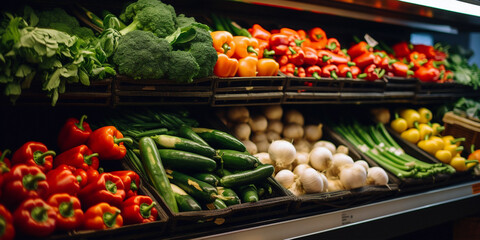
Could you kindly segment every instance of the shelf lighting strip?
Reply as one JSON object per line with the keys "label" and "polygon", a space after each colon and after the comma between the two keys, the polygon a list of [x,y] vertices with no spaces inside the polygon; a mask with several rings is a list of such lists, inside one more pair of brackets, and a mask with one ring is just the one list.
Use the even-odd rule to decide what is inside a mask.
{"label": "shelf lighting strip", "polygon": [[399,0],[399,1],[428,7],[433,8],[464,14],[470,15],[473,16],[480,17],[480,6],[478,5],[465,2],[456,0]]}
{"label": "shelf lighting strip", "polygon": [[329,213],[311,216],[275,223],[269,224],[223,233],[197,238],[198,239],[207,239],[211,240],[218,239],[247,239],[251,240],[262,239],[262,240],[277,239],[300,238],[304,236],[312,235],[336,229],[348,227],[354,225],[402,214],[430,207],[449,203],[477,196],[480,182],[469,183],[461,184],[412,195],[397,198],[380,202],[341,210]]}

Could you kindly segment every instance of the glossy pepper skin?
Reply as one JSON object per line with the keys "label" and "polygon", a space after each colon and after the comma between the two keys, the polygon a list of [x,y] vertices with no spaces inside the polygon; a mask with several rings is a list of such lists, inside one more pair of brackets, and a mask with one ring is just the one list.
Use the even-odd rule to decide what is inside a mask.
{"label": "glossy pepper skin", "polygon": [[395,113],[395,118],[392,122],[391,120],[390,126],[395,132],[400,133],[401,133],[407,130],[408,129],[407,122],[406,120],[400,117],[399,117],[398,113]]}
{"label": "glossy pepper skin", "polygon": [[13,240],[15,236],[15,230],[14,226],[13,217],[9,210],[4,206],[0,203],[0,225],[1,229],[0,234],[0,239],[3,240]]}
{"label": "glossy pepper skin", "polygon": [[321,79],[321,76],[322,70],[319,66],[315,65],[311,66],[309,66],[306,70],[306,76],[308,77],[312,77],[316,79]]}
{"label": "glossy pepper skin", "polygon": [[356,65],[357,66],[362,69],[372,64],[374,64],[375,58],[375,54],[371,52],[366,52],[356,57],[352,60]]}
{"label": "glossy pepper skin", "polygon": [[226,31],[215,31],[210,33],[211,36],[213,41],[213,46],[216,50],[218,53],[222,53],[228,56],[228,57],[232,57],[235,52],[235,43],[233,40],[233,36],[230,32]]}
{"label": "glossy pepper skin", "polygon": [[98,158],[101,160],[119,160],[123,158],[126,154],[126,149],[123,142],[133,142],[132,138],[124,138],[122,133],[113,126],[104,126],[92,132],[87,142],[87,145],[90,150],[95,153],[98,153]]}
{"label": "glossy pepper skin", "polygon": [[327,49],[333,52],[334,53],[339,53],[337,52],[341,51],[341,46],[339,42],[336,38],[329,38],[325,47]]}
{"label": "glossy pepper skin", "polygon": [[372,48],[364,41],[361,41],[356,44],[350,47],[347,51],[348,55],[353,59],[363,54],[370,52],[372,52]]}
{"label": "glossy pepper skin", "polygon": [[357,78],[360,73],[361,73],[361,69],[357,66],[353,65],[355,66],[350,66],[350,68],[352,75],[353,78]]}
{"label": "glossy pepper skin", "polygon": [[460,172],[464,172],[474,167],[480,161],[476,160],[466,160],[465,158],[458,155],[452,158],[450,162],[450,165],[455,168],[455,170]]}
{"label": "glossy pepper skin", "polygon": [[122,205],[122,215],[124,219],[124,224],[134,224],[152,222],[157,220],[158,216],[158,212],[154,205],[156,205],[150,197],[141,195],[137,195],[129,198],[124,201]]}
{"label": "glossy pepper skin", "polygon": [[330,77],[336,80],[337,79],[338,79],[337,73],[338,71],[338,67],[336,65],[330,64],[331,65],[327,65],[322,68],[322,72],[321,76],[324,77]]}
{"label": "glossy pepper skin", "polygon": [[392,68],[392,72],[393,72],[395,76],[404,77],[408,77],[414,74],[414,72],[410,70],[409,65],[399,61],[397,61],[391,64]]}
{"label": "glossy pepper skin", "polygon": [[238,70],[239,64],[238,60],[234,58],[231,58],[224,54],[219,52],[217,61],[214,67],[214,73],[216,76],[223,77],[231,77],[235,76]]}
{"label": "glossy pepper skin", "polygon": [[347,64],[341,64],[337,66],[339,70],[337,74],[340,78],[341,77],[353,78],[352,71],[349,65]]}
{"label": "glossy pepper skin", "polygon": [[316,50],[310,47],[302,47],[302,49],[305,55],[304,58],[304,64],[308,66],[311,66],[316,64],[318,60],[318,56]]}
{"label": "glossy pepper skin", "polygon": [[269,43],[270,49],[275,51],[275,55],[286,55],[289,50],[288,48],[289,44],[289,38],[287,35],[279,33],[275,33],[270,36]]}
{"label": "glossy pepper skin", "polygon": [[308,36],[311,42],[316,42],[316,44],[314,44],[313,48],[319,50],[319,49],[323,49],[326,45],[328,40],[327,36],[325,32],[322,28],[318,27],[313,27],[315,28],[311,28],[308,32]]}
{"label": "glossy pepper skin", "polygon": [[66,193],[73,196],[76,196],[80,189],[80,183],[81,179],[77,178],[73,171],[72,171],[65,166],[61,166],[58,168],[56,168],[48,172],[46,176],[46,179],[49,186],[49,195],[60,193]]}
{"label": "glossy pepper skin", "polygon": [[374,64],[371,64],[366,67],[365,68],[363,73],[367,75],[362,79],[364,79],[368,81],[374,81],[381,78],[384,75],[385,71],[384,69],[376,68],[378,67]]}
{"label": "glossy pepper skin", "polygon": [[271,33],[263,28],[262,26],[258,24],[254,24],[251,29],[250,27],[248,30],[252,36],[253,37],[259,39],[265,40],[268,41],[270,37]]}
{"label": "glossy pepper skin", "polygon": [[413,64],[413,69],[415,70],[422,66],[423,65],[428,62],[428,60],[424,54],[413,51],[408,55],[408,59],[411,64]]}
{"label": "glossy pepper skin", "polygon": [[39,198],[30,198],[21,203],[19,207],[15,211],[13,216],[16,230],[23,233],[27,234],[31,236],[40,237],[44,237],[49,235],[53,233],[55,229],[56,225],[56,214],[53,208],[48,205],[45,201]]}
{"label": "glossy pepper skin", "polygon": [[140,186],[140,178],[138,174],[136,172],[128,170],[123,170],[119,171],[114,171],[109,173],[117,176],[120,177],[122,181],[124,186],[124,190],[126,194],[125,198],[130,198],[128,197],[136,196],[139,188]]}
{"label": "glossy pepper skin", "polygon": [[5,174],[4,173],[3,193],[8,193],[8,196],[6,195],[3,196],[3,202],[7,204],[7,206],[15,206],[22,202],[23,200],[33,198],[45,198],[48,194],[49,190],[49,186],[44,173],[36,166],[28,166],[24,164],[20,164],[12,167],[11,171]]}
{"label": "glossy pepper skin", "polygon": [[289,46],[288,48],[290,52],[289,53],[287,56],[288,56],[288,60],[291,64],[292,63],[297,66],[302,66],[304,63],[305,54],[301,47],[293,47]]}
{"label": "glossy pepper skin", "polygon": [[25,164],[29,166],[36,166],[41,169],[41,171],[45,173],[51,170],[53,166],[53,158],[55,155],[54,151],[48,149],[46,145],[42,143],[33,141],[29,141],[22,145],[13,155],[12,160],[12,164],[15,165],[21,164]]}
{"label": "glossy pepper skin", "polygon": [[439,80],[440,76],[440,72],[437,68],[433,67],[420,66],[414,73],[414,76],[423,82],[435,82]]}
{"label": "glossy pepper skin", "polygon": [[59,133],[57,140],[57,145],[61,153],[69,149],[86,143],[90,134],[91,134],[92,130],[89,124],[85,120],[87,119],[87,115],[83,115],[79,120],[75,118],[68,118],[64,125],[62,127]]}
{"label": "glossy pepper skin", "polygon": [[243,58],[242,58],[237,62],[239,62],[237,74],[236,75],[240,77],[252,77],[256,76],[258,59],[257,57],[248,56]]}
{"label": "glossy pepper skin", "polygon": [[125,198],[125,188],[121,178],[115,175],[108,173],[101,173],[96,182],[92,182],[83,188],[78,192],[78,198],[80,199],[83,206],[85,208],[95,205],[101,202],[105,202],[115,206],[121,207],[122,202]]}
{"label": "glossy pepper skin", "polygon": [[87,146],[82,144],[76,147],[70,149],[60,154],[55,157],[53,162],[55,168],[62,164],[70,165],[76,168],[87,170],[90,168],[94,169],[98,169],[99,163],[98,157],[98,153],[93,153]]}
{"label": "glossy pepper skin", "polygon": [[401,42],[392,46],[392,48],[396,57],[399,58],[406,57],[410,54],[413,47],[412,45],[406,42]]}
{"label": "glossy pepper skin", "polygon": [[257,66],[257,76],[277,76],[278,74],[279,68],[279,64],[274,59],[266,58],[261,58],[263,59],[258,59]]}
{"label": "glossy pepper skin", "polygon": [[53,195],[48,198],[47,202],[54,210],[56,214],[56,228],[63,231],[75,230],[80,228],[83,222],[84,215],[79,199],[66,193],[59,193]]}
{"label": "glossy pepper skin", "polygon": [[120,209],[105,202],[101,202],[87,209],[84,214],[84,219],[83,229],[92,230],[99,230],[104,229],[117,228],[123,226],[123,217],[120,215],[121,211]]}
{"label": "glossy pepper skin", "polygon": [[233,37],[233,41],[235,44],[235,51],[232,57],[239,59],[248,56],[254,56],[258,57],[259,53],[259,45],[258,41],[254,38],[251,38],[243,36],[235,36]]}

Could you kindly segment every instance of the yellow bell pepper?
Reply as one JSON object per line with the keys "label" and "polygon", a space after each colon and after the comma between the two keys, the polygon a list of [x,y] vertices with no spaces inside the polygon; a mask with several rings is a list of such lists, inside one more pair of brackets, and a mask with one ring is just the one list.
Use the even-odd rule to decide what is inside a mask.
{"label": "yellow bell pepper", "polygon": [[432,135],[433,131],[433,130],[428,124],[422,123],[416,126],[419,131],[420,135],[420,139],[424,139],[427,135]]}
{"label": "yellow bell pepper", "polygon": [[419,123],[427,123],[431,121],[433,116],[432,112],[428,109],[424,107],[420,108],[416,111],[418,112],[420,116]]}
{"label": "yellow bell pepper", "polygon": [[414,144],[416,144],[420,139],[420,134],[417,128],[411,128],[401,133],[401,137],[406,140]]}
{"label": "yellow bell pepper", "polygon": [[444,163],[449,164],[452,158],[452,155],[450,151],[442,149],[443,150],[440,150],[435,153],[435,157],[439,160]]}
{"label": "yellow bell pepper", "polygon": [[444,150],[446,150],[450,151],[452,156],[454,156],[462,152],[464,148],[462,147],[464,146],[457,146],[453,144],[449,144],[451,145],[446,145],[444,146]]}
{"label": "yellow bell pepper", "polygon": [[445,128],[446,127],[442,126],[438,123],[433,123],[431,127],[433,131],[432,135],[435,136],[440,135],[440,134]]}
{"label": "yellow bell pepper", "polygon": [[444,142],[445,146],[448,145],[453,145],[460,146],[460,143],[463,141],[465,141],[465,138],[454,138],[453,136],[449,135],[443,137],[442,138]]}
{"label": "yellow bell pepper", "polygon": [[416,110],[412,109],[405,109],[400,111],[400,117],[404,118],[407,122],[408,129],[414,127],[415,123],[415,122],[419,122],[421,117],[420,116],[420,115]]}
{"label": "yellow bell pepper", "polygon": [[417,144],[418,147],[429,153],[433,155],[435,155],[436,152],[441,149],[438,144],[437,141],[433,140],[430,140],[428,135],[427,135],[424,140],[419,141]]}
{"label": "yellow bell pepper", "polygon": [[439,146],[440,149],[444,149],[444,145],[445,146],[442,138],[437,136],[432,136],[428,139],[435,141],[436,141]]}
{"label": "yellow bell pepper", "polygon": [[395,113],[395,118],[392,122],[391,120],[390,126],[392,129],[398,133],[401,133],[407,130],[408,127],[407,124],[406,120],[403,118],[399,117],[398,113]]}
{"label": "yellow bell pepper", "polygon": [[451,166],[455,168],[455,170],[462,172],[466,171],[478,164],[478,160],[467,160],[459,155],[453,157],[450,163]]}
{"label": "yellow bell pepper", "polygon": [[237,76],[242,77],[255,77],[257,72],[257,67],[258,57],[248,56],[246,57],[242,58],[237,62],[239,62],[238,67]]}

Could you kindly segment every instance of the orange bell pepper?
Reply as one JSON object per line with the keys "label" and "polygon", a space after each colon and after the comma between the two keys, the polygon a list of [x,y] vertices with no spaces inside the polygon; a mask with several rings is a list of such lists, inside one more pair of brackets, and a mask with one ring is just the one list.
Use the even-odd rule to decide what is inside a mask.
{"label": "orange bell pepper", "polygon": [[237,72],[239,66],[239,62],[237,59],[228,57],[227,55],[222,53],[218,53],[218,58],[216,63],[214,67],[214,73],[216,76],[223,77],[234,77]]}
{"label": "orange bell pepper", "polygon": [[259,59],[257,63],[257,76],[276,76],[278,73],[279,68],[279,64],[273,59],[265,58],[261,59]]}
{"label": "orange bell pepper", "polygon": [[224,31],[215,31],[210,33],[211,36],[213,40],[213,46],[216,50],[218,53],[222,53],[228,55],[226,56],[230,57],[234,54],[235,50],[235,43],[233,40],[233,36],[230,32]]}
{"label": "orange bell pepper", "polygon": [[235,36],[233,37],[233,41],[235,44],[235,51],[232,57],[239,59],[243,58],[247,56],[258,56],[259,54],[259,42],[254,38],[249,38],[245,36]]}
{"label": "orange bell pepper", "polygon": [[97,230],[102,229],[117,228],[123,226],[123,218],[120,214],[121,210],[116,207],[112,206],[107,203],[103,202],[89,208],[84,214],[84,219],[85,219],[83,227],[88,230]]}
{"label": "orange bell pepper", "polygon": [[310,40],[312,43],[313,45],[315,42],[315,47],[313,46],[309,46],[315,49],[321,49],[325,47],[328,39],[324,30],[319,27],[314,27],[308,31],[308,35]]}
{"label": "orange bell pepper", "polygon": [[238,60],[238,67],[237,76],[242,77],[249,77],[256,76],[257,68],[258,58],[252,56],[248,56]]}

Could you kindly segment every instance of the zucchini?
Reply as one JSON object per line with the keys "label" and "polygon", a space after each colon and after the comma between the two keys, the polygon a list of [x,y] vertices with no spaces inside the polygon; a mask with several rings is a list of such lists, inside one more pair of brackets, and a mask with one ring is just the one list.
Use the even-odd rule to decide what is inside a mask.
{"label": "zucchini", "polygon": [[158,135],[150,137],[161,147],[165,148],[181,150],[185,151],[199,154],[203,156],[209,157],[213,157],[216,153],[214,149],[208,146],[205,146],[191,140],[184,138],[168,135]]}
{"label": "zucchini", "polygon": [[226,203],[223,200],[216,198],[214,202],[206,204],[206,206],[209,210],[222,209],[226,208],[228,207]]}
{"label": "zucchini", "polygon": [[199,180],[210,184],[215,187],[218,186],[220,179],[219,177],[214,174],[210,173],[193,173],[195,174],[191,174],[191,176]]}
{"label": "zucchini", "polygon": [[217,187],[217,192],[226,198],[224,201],[227,206],[235,205],[236,204],[240,204],[241,202],[239,197],[234,190],[229,188]]}
{"label": "zucchini", "polygon": [[233,136],[227,133],[222,131],[205,128],[192,128],[192,130],[208,143],[215,148],[229,149],[234,150],[241,152],[245,152],[246,148],[244,144],[239,140]]}
{"label": "zucchini", "polygon": [[255,202],[259,201],[259,198],[257,190],[255,186],[256,185],[250,184],[248,185],[240,186],[238,190],[241,198],[241,201],[245,203],[248,202]]}
{"label": "zucchini", "polygon": [[249,170],[231,174],[232,175],[223,176],[220,180],[220,185],[224,187],[232,187],[245,185],[253,183],[259,182],[268,178],[274,173],[274,169],[273,165],[268,164],[264,165],[261,165],[252,170]]}
{"label": "zucchini", "polygon": [[175,197],[166,173],[161,160],[157,147],[155,143],[150,137],[144,137],[139,140],[139,146],[142,164],[149,179],[152,184],[159,193],[161,195],[172,212],[177,213],[179,212]]}
{"label": "zucchini", "polygon": [[216,167],[216,163],[213,159],[197,154],[189,152],[179,150],[169,149],[158,149],[160,156],[165,167],[170,168],[176,170],[188,171],[205,172],[209,172],[213,171]]}
{"label": "zucchini", "polygon": [[256,168],[259,164],[257,158],[247,153],[235,151],[236,150],[217,150],[216,153],[215,159],[216,159],[221,162],[218,165],[223,164],[223,167],[232,170],[247,170]]}
{"label": "zucchini", "polygon": [[211,185],[180,172],[167,169],[167,174],[172,183],[178,186],[186,192],[197,200],[204,203],[212,203],[218,195],[217,189]]}
{"label": "zucchini", "polygon": [[189,139],[203,145],[208,146],[210,145],[194,131],[193,130],[191,127],[184,125],[182,125],[178,130],[179,137],[180,136]]}
{"label": "zucchini", "polygon": [[179,210],[179,211],[183,212],[192,211],[198,211],[202,210],[202,208],[198,202],[192,197],[185,192],[184,190],[177,186],[173,184],[171,184],[172,189],[175,195],[175,197]]}

